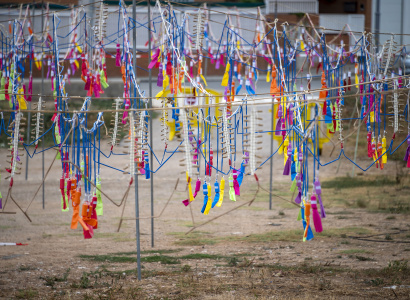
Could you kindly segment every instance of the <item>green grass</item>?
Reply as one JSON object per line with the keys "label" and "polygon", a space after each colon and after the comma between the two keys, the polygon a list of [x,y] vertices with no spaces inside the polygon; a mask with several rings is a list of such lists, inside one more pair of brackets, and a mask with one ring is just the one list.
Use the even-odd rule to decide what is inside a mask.
{"label": "green grass", "polygon": [[348,250],[342,250],[338,252],[340,253],[345,254],[349,254],[366,253],[370,253],[372,252],[364,249],[346,249]]}
{"label": "green grass", "polygon": [[[378,285],[382,283],[386,285],[396,284],[400,284],[401,280],[407,281],[410,276],[410,269],[408,265],[408,260],[398,260],[400,261],[395,260],[388,263],[388,266],[383,268],[367,269],[360,271],[356,272],[361,272],[368,278],[376,278],[372,280],[376,281],[374,282],[370,281],[369,283],[373,285]],[[380,282],[380,278],[382,278],[384,282]]]}
{"label": "green grass", "polygon": [[[365,177],[357,177],[353,178],[347,177],[340,177],[331,179],[323,182],[322,187],[331,189],[323,194],[331,194],[332,201],[326,204],[327,208],[334,207],[347,208],[350,210],[354,208],[364,209],[371,213],[400,214],[410,214],[410,203],[407,198],[407,190],[410,189],[410,176],[402,176],[399,181],[397,176],[367,176]],[[346,214],[346,215],[350,214],[342,209],[338,212],[329,212],[329,214],[341,215]],[[341,216],[337,219],[345,219]],[[394,219],[393,216],[387,219]]]}
{"label": "green grass", "polygon": [[183,265],[181,268],[181,271],[185,273],[191,271],[191,266],[187,265]]}
{"label": "green grass", "polygon": [[18,271],[22,272],[23,271],[27,271],[36,270],[36,268],[34,267],[22,265],[20,267],[19,265]]}
{"label": "green grass", "polygon": [[30,288],[31,289],[22,289],[18,290],[15,296],[17,299],[37,299],[38,297],[38,291],[34,290]]}
{"label": "green grass", "polygon": [[[137,257],[132,257],[123,255],[119,256],[111,255],[79,255],[80,258],[91,261],[98,262],[121,263],[133,263],[137,262]],[[155,262],[159,262],[163,264],[177,264],[181,262],[175,258],[170,256],[162,255],[152,255],[154,256],[141,257],[141,262],[145,262],[150,263]]]}
{"label": "green grass", "polygon": [[[406,199],[402,200],[394,199],[388,199],[382,198],[378,203],[377,207],[372,207],[369,211],[369,212],[374,213],[384,213],[403,214],[409,214],[410,212],[410,202]],[[387,220],[396,218],[394,216],[390,216],[386,218]],[[404,192],[403,195],[405,195]]]}
{"label": "green grass", "polygon": [[357,260],[362,261],[374,261],[374,259],[372,258],[361,256],[355,255],[357,256],[354,256]]}
{"label": "green grass", "polygon": [[361,208],[367,208],[368,206],[370,201],[367,201],[363,199],[357,199],[355,202],[356,207]]}
{"label": "green grass", "polygon": [[344,189],[364,187],[378,187],[388,185],[397,185],[396,181],[389,178],[385,176],[377,176],[371,179],[364,179],[356,177],[352,178],[353,177],[339,177],[326,181],[322,181],[322,188],[329,189],[333,188],[336,189]]}
{"label": "green grass", "polygon": [[180,262],[179,260],[173,257],[164,255],[156,255],[152,256],[144,257],[141,258],[141,262],[145,262],[150,263],[155,262],[159,262],[162,264],[179,264]]}
{"label": "green grass", "polygon": [[[258,255],[254,253],[235,253],[237,254],[233,254],[230,256],[237,257],[246,257]],[[290,248],[293,248],[291,245]]]}
{"label": "green grass", "polygon": [[[150,263],[154,263],[158,262],[162,264],[180,264],[180,260],[197,260],[201,259],[220,260],[226,260],[235,259],[239,261],[237,257],[254,256],[254,254],[246,253],[242,253],[225,256],[225,255],[214,254],[198,253],[192,253],[187,255],[179,256],[169,256],[161,254],[159,255],[154,255],[143,257],[141,257],[141,262]],[[133,263],[137,262],[136,252],[119,252],[119,253],[103,255],[80,255],[79,257],[83,259],[96,262],[113,263]],[[101,265],[97,271],[91,274],[99,274],[102,272],[108,272],[106,265]],[[162,250],[162,253],[168,253],[177,252],[182,249],[170,250]],[[127,274],[134,271],[130,270],[125,272]],[[154,250],[149,250],[145,252],[152,252],[153,254]],[[155,252],[159,253],[160,249]],[[116,273],[115,271],[110,273]]]}
{"label": "green grass", "polygon": [[47,286],[51,286],[49,287],[54,288],[54,285],[58,282],[66,282],[71,269],[69,267],[64,273],[62,277],[53,276],[49,276],[41,277],[39,278],[45,281],[44,284]]}
{"label": "green grass", "polygon": [[395,260],[395,261],[390,261],[387,267],[383,269],[383,272],[388,273],[395,273],[397,272],[410,273],[410,269],[408,265],[408,260],[399,261]]}
{"label": "green grass", "polygon": [[[137,275],[138,273],[138,269],[136,268],[122,270],[118,270],[118,268],[114,271],[108,269],[106,265],[100,265],[97,270],[85,274],[90,277],[93,278],[97,277],[98,278],[102,278],[108,276],[112,278],[119,277],[123,277],[129,275]],[[142,278],[147,278],[159,276],[167,276],[171,275],[171,272],[167,271],[151,270],[144,270],[144,266],[142,266],[142,268],[141,272]]]}
{"label": "green grass", "polygon": [[[166,254],[179,252],[183,250],[183,249],[178,248],[180,249],[165,249],[151,250],[147,250],[141,251],[141,254],[151,254],[155,253],[162,254]],[[121,252],[113,253],[113,255],[119,256],[123,255],[127,256],[132,255],[137,255],[137,253],[136,251],[132,251],[130,252]]]}
{"label": "green grass", "polygon": [[193,246],[212,245],[216,243],[217,243],[214,239],[198,238],[191,238],[187,239],[183,239],[175,242],[175,245],[186,246]]}
{"label": "green grass", "polygon": [[216,255],[200,253],[195,253],[191,254],[185,255],[181,257],[178,258],[183,259],[213,259],[215,260],[222,259],[226,258],[226,256]]}
{"label": "green grass", "polygon": [[182,246],[193,246],[212,245],[217,243],[218,239],[215,238],[207,232],[198,231],[194,231],[189,234],[185,234],[185,232],[172,232],[167,234],[175,236],[176,240],[174,244]]}
{"label": "green grass", "polygon": [[124,256],[104,255],[79,255],[80,258],[86,260],[98,262],[102,262],[119,263],[124,263],[137,262],[137,258],[135,257]]}
{"label": "green grass", "polygon": [[364,281],[370,285],[375,286],[379,286],[385,284],[383,279],[381,278],[374,278],[376,279],[372,279],[367,281]]}
{"label": "green grass", "polygon": [[180,226],[191,228],[194,226],[192,222],[193,221],[179,221],[176,223]]}

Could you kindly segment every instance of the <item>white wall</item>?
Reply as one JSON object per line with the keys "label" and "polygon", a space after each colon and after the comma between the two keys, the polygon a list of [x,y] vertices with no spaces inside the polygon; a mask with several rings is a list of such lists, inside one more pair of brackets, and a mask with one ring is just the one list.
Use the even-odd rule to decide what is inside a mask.
{"label": "white wall", "polygon": [[[356,39],[360,39],[362,34],[356,32],[363,32],[365,23],[365,16],[362,14],[319,14],[319,26],[330,29],[332,30],[323,30],[323,32],[333,34],[339,33],[333,29],[342,30],[345,27],[346,32],[350,30],[355,32],[354,34]],[[350,45],[355,45],[355,40],[353,36],[350,36]],[[344,26],[348,23],[349,27]]]}
{"label": "white wall", "polygon": [[271,14],[275,13],[275,6],[277,2],[277,13],[307,13],[318,14],[318,9],[319,5],[318,0],[265,0],[266,10],[266,14]]}
{"label": "white wall", "polygon": [[[401,33],[401,22],[403,22],[403,33],[410,34],[410,0],[380,0],[380,33]],[[372,5],[372,32],[375,32],[376,28],[376,6],[377,0],[373,0]],[[392,36],[384,34],[385,35],[380,35],[380,43],[382,44],[388,39]],[[403,36],[403,44],[410,44],[410,40],[410,36]],[[399,36],[395,36],[395,39],[400,45],[401,41],[401,37]],[[403,20],[402,17],[402,1],[404,6],[403,13]],[[406,47],[410,50],[410,45]]]}

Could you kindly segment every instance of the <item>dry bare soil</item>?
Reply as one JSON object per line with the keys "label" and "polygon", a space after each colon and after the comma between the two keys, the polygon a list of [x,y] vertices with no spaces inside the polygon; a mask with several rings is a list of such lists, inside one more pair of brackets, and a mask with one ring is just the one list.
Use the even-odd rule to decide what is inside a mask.
{"label": "dry bare soil", "polygon": [[[137,280],[135,220],[125,220],[117,233],[121,210],[104,198],[104,215],[99,217],[99,225],[92,240],[84,240],[80,229],[70,230],[71,212],[61,212],[59,192],[60,165],[56,163],[46,181],[45,210],[41,204],[41,191],[28,211],[33,223],[29,222],[13,203],[9,202],[6,209],[17,214],[0,214],[0,242],[19,242],[29,245],[0,247],[0,298],[35,299],[301,299],[319,298],[352,299],[358,298],[379,299],[410,299],[410,195],[410,177],[405,169],[399,172],[392,161],[382,172],[374,168],[365,176],[335,178],[335,166],[321,171],[323,195],[327,216],[323,221],[324,231],[308,242],[302,242],[303,226],[297,219],[298,208],[274,195],[273,209],[269,211],[269,195],[261,190],[251,206],[244,206],[187,234],[188,230],[214,217],[222,214],[251,199],[256,191],[255,180],[249,176],[244,182],[241,195],[236,202],[230,201],[226,192],[223,207],[212,209],[208,217],[200,214],[203,198],[202,194],[192,204],[192,216],[189,208],[180,203],[187,197],[181,169],[170,162],[154,177],[155,216],[160,214],[173,190],[178,176],[182,179],[162,216],[154,220],[155,245],[151,248],[151,219],[141,219],[142,281]],[[41,159],[30,161],[29,179],[25,182],[23,174],[16,178],[13,196],[23,208],[27,206],[41,180]],[[127,176],[103,168],[102,175],[102,189],[118,203],[128,183]],[[289,178],[282,175],[281,159],[275,161],[274,194],[292,200]],[[139,197],[141,217],[150,216],[149,180],[139,179]],[[133,219],[135,210],[133,186],[123,216]],[[267,166],[259,172],[261,187],[268,188],[269,170]],[[338,175],[344,175],[350,172],[352,166],[342,162]],[[118,157],[115,165],[120,168],[127,162],[127,157]],[[8,182],[2,179],[0,188],[5,199]],[[54,155],[47,152],[45,166],[49,166]],[[1,161],[5,160],[6,152],[0,151]]]}

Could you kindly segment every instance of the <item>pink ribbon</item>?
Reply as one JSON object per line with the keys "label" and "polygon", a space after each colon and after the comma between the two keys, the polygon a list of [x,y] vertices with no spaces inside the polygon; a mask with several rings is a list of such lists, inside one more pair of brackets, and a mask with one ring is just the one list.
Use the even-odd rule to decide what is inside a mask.
{"label": "pink ribbon", "polygon": [[158,57],[160,53],[160,49],[158,48],[152,57],[152,59],[149,65],[148,66],[149,69],[152,69],[156,64]]}
{"label": "pink ribbon", "polygon": [[120,44],[117,44],[116,55],[116,66],[119,67],[121,66],[121,59],[120,48]]}
{"label": "pink ribbon", "polygon": [[240,188],[239,184],[237,180],[237,171],[234,169],[232,173],[233,175],[233,185],[235,193],[235,195],[240,196]]}

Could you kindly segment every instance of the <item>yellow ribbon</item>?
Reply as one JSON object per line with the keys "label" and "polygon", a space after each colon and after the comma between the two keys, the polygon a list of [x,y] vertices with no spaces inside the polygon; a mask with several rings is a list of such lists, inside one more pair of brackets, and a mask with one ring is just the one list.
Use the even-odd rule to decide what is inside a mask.
{"label": "yellow ribbon", "polygon": [[156,96],[156,98],[161,98],[163,96],[164,92],[164,90],[161,90]]}
{"label": "yellow ribbon", "polygon": [[206,87],[207,85],[207,83],[203,75],[201,73],[200,76],[202,79],[205,85]]}
{"label": "yellow ribbon", "polygon": [[212,198],[211,191],[212,193],[212,188],[211,184],[209,184],[207,185],[208,195],[208,199],[206,207],[204,213],[204,215],[208,215],[210,210],[212,206]]}
{"label": "yellow ribbon", "polygon": [[222,81],[221,86],[225,86],[226,87],[228,85],[229,77],[230,64],[228,62],[226,68]]}
{"label": "yellow ribbon", "polygon": [[19,108],[23,110],[27,109],[26,100],[25,102],[24,95],[23,97],[24,92],[23,88],[20,88],[18,91],[17,99],[19,104]]}
{"label": "yellow ribbon", "polygon": [[189,200],[191,202],[195,200],[195,199],[193,195],[191,183],[191,179],[188,174],[188,171],[186,171],[187,184],[188,184]]}
{"label": "yellow ribbon", "polygon": [[175,127],[175,119],[171,119],[173,120],[170,122],[167,121],[166,123],[169,128],[169,141],[172,141],[174,137],[176,132]]}
{"label": "yellow ribbon", "polygon": [[220,196],[219,200],[216,205],[217,207],[221,207],[223,200],[224,195],[225,181],[223,177],[220,182]]}
{"label": "yellow ribbon", "polygon": [[80,47],[76,42],[75,45],[77,49],[77,51],[81,54],[82,53],[82,49]]}
{"label": "yellow ribbon", "polygon": [[[377,148],[375,148],[375,150],[373,154],[373,160],[376,161],[378,159]],[[373,144],[376,145],[375,140],[373,137],[372,142],[372,146]]]}
{"label": "yellow ribbon", "polygon": [[163,82],[163,89],[165,89],[169,84],[169,82],[170,80],[168,75],[165,75]]}
{"label": "yellow ribbon", "polygon": [[382,163],[385,164],[387,163],[387,156],[385,152],[386,152],[386,139],[384,136],[382,139],[382,151],[384,154],[382,156]]}
{"label": "yellow ribbon", "polygon": [[288,156],[287,152],[289,144],[289,140],[287,136],[286,139],[285,138],[283,145],[284,143],[284,150],[283,148],[284,154],[284,165],[286,165],[286,162],[288,158]]}
{"label": "yellow ribbon", "polygon": [[374,123],[374,111],[371,111],[370,114],[370,122],[373,123]]}

